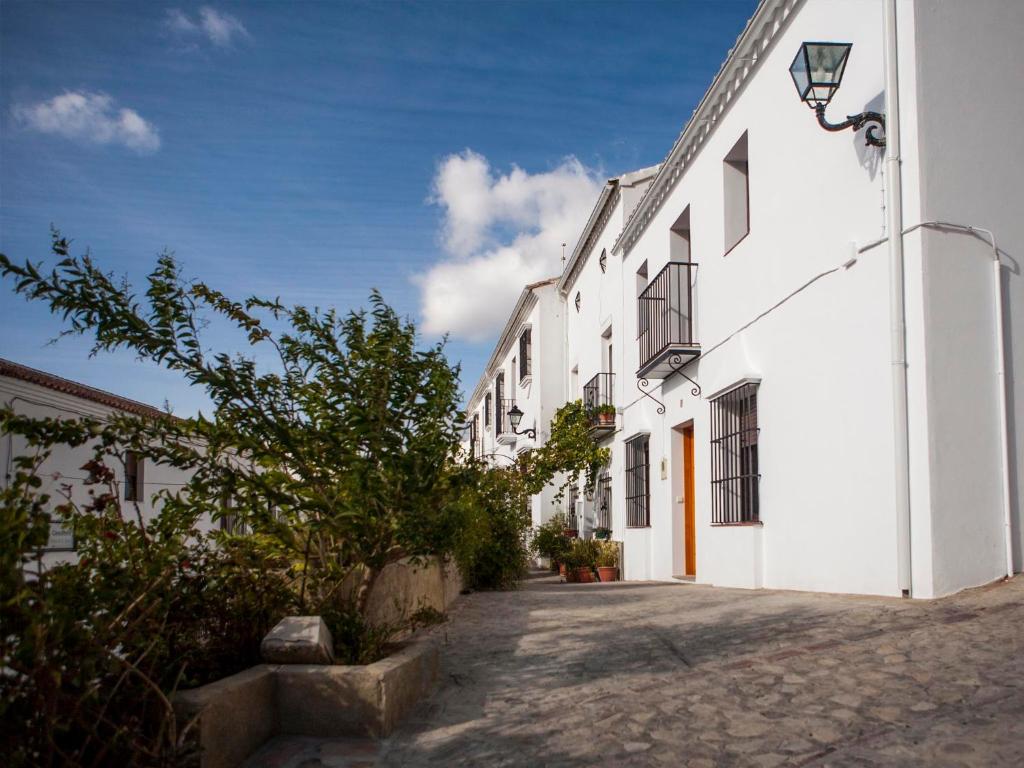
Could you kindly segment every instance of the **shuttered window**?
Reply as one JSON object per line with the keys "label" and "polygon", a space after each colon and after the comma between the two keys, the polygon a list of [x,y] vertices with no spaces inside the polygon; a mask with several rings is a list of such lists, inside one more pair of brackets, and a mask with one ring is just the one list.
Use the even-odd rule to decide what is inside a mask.
{"label": "shuttered window", "polygon": [[531,375],[532,369],[532,328],[526,328],[520,336],[519,345],[519,374],[520,380]]}
{"label": "shuttered window", "polygon": [[757,384],[746,384],[717,398],[711,403],[712,499],[712,522],[716,524],[736,524],[760,522],[759,511],[759,481],[758,452],[759,431],[757,413]]}

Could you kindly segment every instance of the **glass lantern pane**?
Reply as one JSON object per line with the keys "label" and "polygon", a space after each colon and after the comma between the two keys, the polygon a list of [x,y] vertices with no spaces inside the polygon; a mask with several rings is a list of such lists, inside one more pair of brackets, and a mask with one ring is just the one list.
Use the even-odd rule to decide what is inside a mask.
{"label": "glass lantern pane", "polygon": [[810,80],[807,63],[806,52],[806,46],[801,46],[790,67],[790,72],[801,99],[806,99]]}
{"label": "glass lantern pane", "polygon": [[812,82],[816,84],[831,84],[838,86],[841,80],[850,48],[850,44],[834,43],[817,43],[815,44],[807,44],[807,57]]}

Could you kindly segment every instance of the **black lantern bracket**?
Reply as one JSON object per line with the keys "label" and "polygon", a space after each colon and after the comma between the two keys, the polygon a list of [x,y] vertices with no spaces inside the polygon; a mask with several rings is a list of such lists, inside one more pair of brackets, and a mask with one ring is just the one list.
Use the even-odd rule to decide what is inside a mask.
{"label": "black lantern bracket", "polygon": [[880,137],[876,134],[877,129],[885,130],[885,120],[884,115],[873,111],[867,111],[854,115],[847,116],[846,120],[840,123],[830,123],[825,116],[826,104],[820,102],[813,105],[820,126],[828,131],[836,132],[851,128],[856,132],[867,126],[865,137],[865,145],[883,148],[887,145],[884,136]]}

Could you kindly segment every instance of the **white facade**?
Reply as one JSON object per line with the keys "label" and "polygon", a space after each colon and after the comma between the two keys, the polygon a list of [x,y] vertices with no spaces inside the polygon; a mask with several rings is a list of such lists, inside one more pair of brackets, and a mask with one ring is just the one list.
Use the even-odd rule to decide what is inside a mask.
{"label": "white facade", "polygon": [[[612,536],[623,541],[626,579],[669,579],[692,571],[696,582],[723,585],[932,597],[991,581],[1022,568],[1024,361],[1023,195],[1019,185],[1024,147],[1019,129],[1024,102],[996,84],[999,76],[1023,71],[1024,5],[1007,0],[962,4],[930,0],[764,0],[661,166],[610,181],[557,287],[565,314],[563,400],[578,397],[594,373],[614,372],[615,428],[601,438],[611,447]],[[842,41],[853,45],[842,83],[826,112],[833,123],[868,109],[899,118],[900,158],[864,144],[864,131],[826,132],[797,96],[788,69],[803,41]],[[668,268],[675,285],[692,291],[692,300],[663,304],[690,331],[685,343],[669,344],[663,357],[649,355],[656,311],[639,327],[640,307],[662,306],[644,288],[671,262],[691,262],[692,268]],[[908,439],[902,438],[897,366],[900,313],[894,314],[892,220],[902,208]],[[626,505],[628,452],[646,443],[648,516],[637,526],[637,499]],[[909,537],[900,536],[901,486],[909,491]],[[895,58],[884,53],[889,8],[895,11]],[[995,233],[1002,265],[997,274],[987,231]],[[687,494],[686,444],[692,445],[692,492]],[[901,445],[909,452],[908,480],[900,472]],[[1003,312],[998,316],[995,274],[999,275]],[[897,168],[902,178],[902,196],[894,195]],[[692,529],[686,523],[687,500],[693,507]],[[937,220],[976,228],[938,227]]]}
{"label": "white facade", "polygon": [[[11,408],[18,414],[36,418],[78,419],[84,417],[103,419],[119,411],[137,414],[153,408],[108,393],[0,360],[0,403]],[[88,501],[88,488],[84,483],[86,472],[81,468],[92,456],[92,446],[88,444],[75,448],[64,445],[55,446],[50,456],[41,466],[39,475],[43,482],[41,490],[49,494],[54,505],[63,502],[62,487],[69,486],[74,500],[80,504]],[[143,460],[141,494],[137,501],[121,501],[125,512],[134,515],[137,508],[144,520],[151,520],[159,514],[159,503],[154,504],[153,496],[163,490],[175,491],[187,484],[191,473]],[[49,546],[43,554],[42,566],[76,560],[71,535],[54,526]],[[3,435],[0,444],[0,465],[4,470],[3,482],[5,486],[14,475],[13,458],[30,453],[23,438],[8,433]],[[121,461],[110,464],[123,500],[125,487],[125,469]],[[205,515],[198,525],[202,531],[213,527]]]}
{"label": "white facade", "polygon": [[[525,287],[490,359],[469,401],[467,413],[470,423],[470,446],[475,454],[498,466],[511,464],[518,454],[542,444],[548,436],[550,423],[555,412],[565,401],[562,385],[564,333],[563,327],[564,307],[555,289],[556,277]],[[531,511],[535,526],[548,519],[555,510],[552,502],[553,490],[549,489],[533,499]],[[518,432],[535,431],[536,437],[516,433],[507,414],[514,404],[523,413]]]}

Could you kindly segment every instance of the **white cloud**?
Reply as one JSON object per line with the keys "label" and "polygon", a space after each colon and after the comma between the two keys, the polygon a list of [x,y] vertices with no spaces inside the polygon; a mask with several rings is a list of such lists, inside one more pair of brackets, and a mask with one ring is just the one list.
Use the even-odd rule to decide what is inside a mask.
{"label": "white cloud", "polygon": [[574,158],[568,158],[551,171],[530,174],[515,166],[505,175],[495,174],[486,158],[471,150],[445,157],[437,169],[431,201],[445,208],[441,242],[448,256],[419,279],[425,332],[435,334],[446,333],[472,341],[484,340],[500,330],[525,284],[560,274],[563,242],[567,252],[574,246],[602,185],[602,179]]}
{"label": "white cloud", "polygon": [[178,8],[168,9],[165,23],[174,32],[187,36],[204,36],[212,43],[219,46],[228,46],[236,36],[243,37],[248,36],[248,31],[238,18],[225,12],[218,11],[208,6],[204,6],[199,9],[197,17],[191,18]]}
{"label": "white cloud", "polygon": [[148,122],[132,109],[117,107],[110,95],[80,91],[68,91],[49,100],[27,105],[14,106],[14,117],[23,124],[40,132],[62,136],[74,140],[98,144],[120,144],[141,153],[156,151],[160,146],[159,132],[153,124]]}

